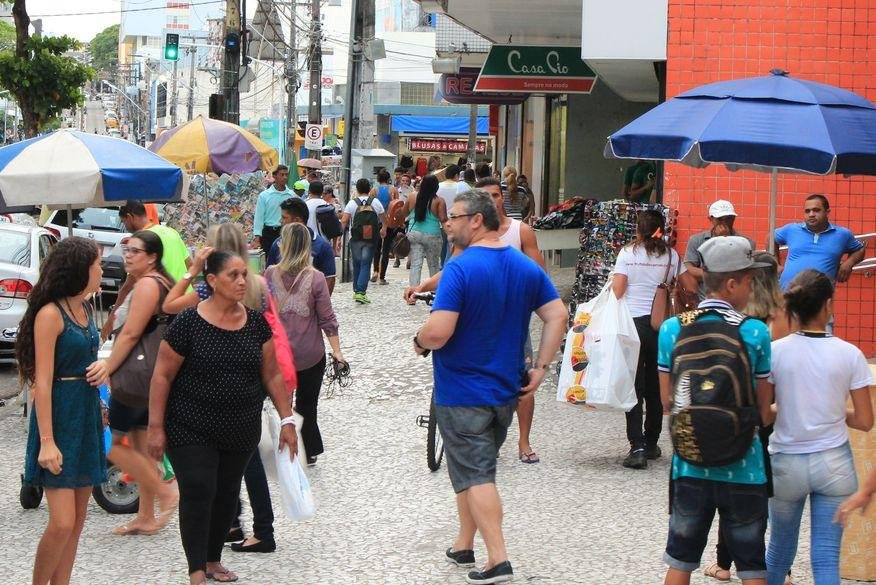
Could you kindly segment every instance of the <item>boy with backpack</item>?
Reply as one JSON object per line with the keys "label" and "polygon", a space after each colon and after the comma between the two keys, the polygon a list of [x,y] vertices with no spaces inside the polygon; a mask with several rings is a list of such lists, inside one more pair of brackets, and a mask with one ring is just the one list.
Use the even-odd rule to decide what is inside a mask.
{"label": "boy with backpack", "polygon": [[353,276],[354,301],[360,304],[371,303],[366,294],[369,281],[371,264],[373,260],[377,242],[386,236],[386,219],[384,207],[376,197],[368,195],[371,190],[371,182],[364,178],[360,178],[356,184],[357,196],[350,199],[343,211],[341,221],[344,231],[351,224],[350,254]]}
{"label": "boy with backpack", "polygon": [[766,325],[739,312],[748,302],[754,276],[753,270],[765,264],[753,261],[750,241],[737,235],[710,239],[698,249],[702,257],[707,298],[694,310],[669,319],[659,328],[658,361],[661,397],[664,409],[670,412],[670,432],[675,452],[671,466],[669,535],[663,560],[669,565],[665,585],[686,585],[699,565],[716,509],[720,514],[724,539],[737,567],[737,574],[745,585],[765,585],[765,543],[768,503],[764,450],[756,432],[762,420],[771,420],[772,387],[767,380],[770,373],[770,335]]}

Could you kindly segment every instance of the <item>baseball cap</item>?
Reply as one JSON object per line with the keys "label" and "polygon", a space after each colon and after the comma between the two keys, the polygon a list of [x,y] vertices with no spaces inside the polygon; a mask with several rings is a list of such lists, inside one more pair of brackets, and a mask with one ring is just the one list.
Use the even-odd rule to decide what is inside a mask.
{"label": "baseball cap", "polygon": [[297,180],[293,185],[293,190],[306,190],[307,188],[307,184],[302,180]]}
{"label": "baseball cap", "polygon": [[754,253],[748,239],[740,236],[721,236],[708,239],[698,250],[703,260],[703,269],[707,272],[721,273],[732,272],[754,268],[763,268],[771,265],[765,262],[757,262],[753,260]]}
{"label": "baseball cap", "polygon": [[732,203],[726,200],[717,200],[709,206],[709,217],[719,218],[727,216],[737,216],[736,212]]}

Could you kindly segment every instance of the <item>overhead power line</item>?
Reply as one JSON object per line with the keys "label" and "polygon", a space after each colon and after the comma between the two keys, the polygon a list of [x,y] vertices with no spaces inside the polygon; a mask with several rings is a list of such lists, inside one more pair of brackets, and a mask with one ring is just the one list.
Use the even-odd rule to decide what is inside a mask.
{"label": "overhead power line", "polygon": [[[150,7],[123,9],[104,11],[96,11],[73,13],[44,14],[30,15],[30,19],[37,18],[61,17],[95,15],[110,14],[127,13],[148,11],[161,10],[166,10],[167,6],[161,6],[157,7]],[[189,6],[197,6],[213,4],[219,4],[224,3],[223,0],[208,0],[197,2],[189,2]]]}

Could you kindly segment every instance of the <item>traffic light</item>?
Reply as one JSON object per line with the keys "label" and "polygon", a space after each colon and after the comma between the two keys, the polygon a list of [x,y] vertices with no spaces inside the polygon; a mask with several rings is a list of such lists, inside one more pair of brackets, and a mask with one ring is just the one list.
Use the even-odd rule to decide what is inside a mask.
{"label": "traffic light", "polygon": [[174,61],[178,60],[179,54],[179,34],[173,33],[167,33],[166,38],[164,54],[164,59]]}

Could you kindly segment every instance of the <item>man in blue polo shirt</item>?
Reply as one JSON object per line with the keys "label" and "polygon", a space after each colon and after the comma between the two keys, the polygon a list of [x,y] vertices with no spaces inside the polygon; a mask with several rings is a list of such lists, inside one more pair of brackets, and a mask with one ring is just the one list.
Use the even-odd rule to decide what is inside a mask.
{"label": "man in blue polo shirt", "polygon": [[[324,274],[330,294],[334,291],[336,273],[335,258],[332,246],[323,236],[316,234],[308,227],[312,237],[311,250],[314,267]],[[280,221],[283,226],[292,223],[308,224],[309,212],[307,204],[298,197],[293,197],[280,204],[281,216]],[[280,248],[281,238],[276,238],[266,258],[266,267],[279,263],[280,257]]]}
{"label": "man in blue polo shirt", "polygon": [[[787,245],[787,256],[780,268],[780,285],[783,290],[787,289],[789,283],[799,272],[810,268],[820,271],[836,282],[843,282],[847,281],[854,266],[863,260],[865,253],[865,245],[854,237],[849,229],[831,224],[829,220],[830,210],[827,198],[819,194],[813,194],[806,198],[804,205],[804,223],[787,224],[776,230],[775,235],[776,246]],[[849,256],[842,262],[843,255]]]}
{"label": "man in blue polo shirt", "polygon": [[[447,561],[460,566],[474,566],[473,544],[475,533],[480,532],[487,549],[487,561],[482,571],[470,571],[465,580],[471,584],[511,581],[514,573],[507,557],[502,529],[502,505],[496,486],[496,460],[520,396],[530,394],[540,385],[560,345],[566,327],[567,311],[546,273],[533,260],[498,239],[499,215],[489,193],[476,188],[456,196],[445,226],[449,241],[463,252],[446,263],[430,316],[413,340],[418,354],[434,350],[434,400],[438,427],[444,441],[448,471],[456,499],[460,527],[453,545],[444,553]],[[537,358],[528,371],[524,357],[524,345],[533,311],[544,323]]]}

